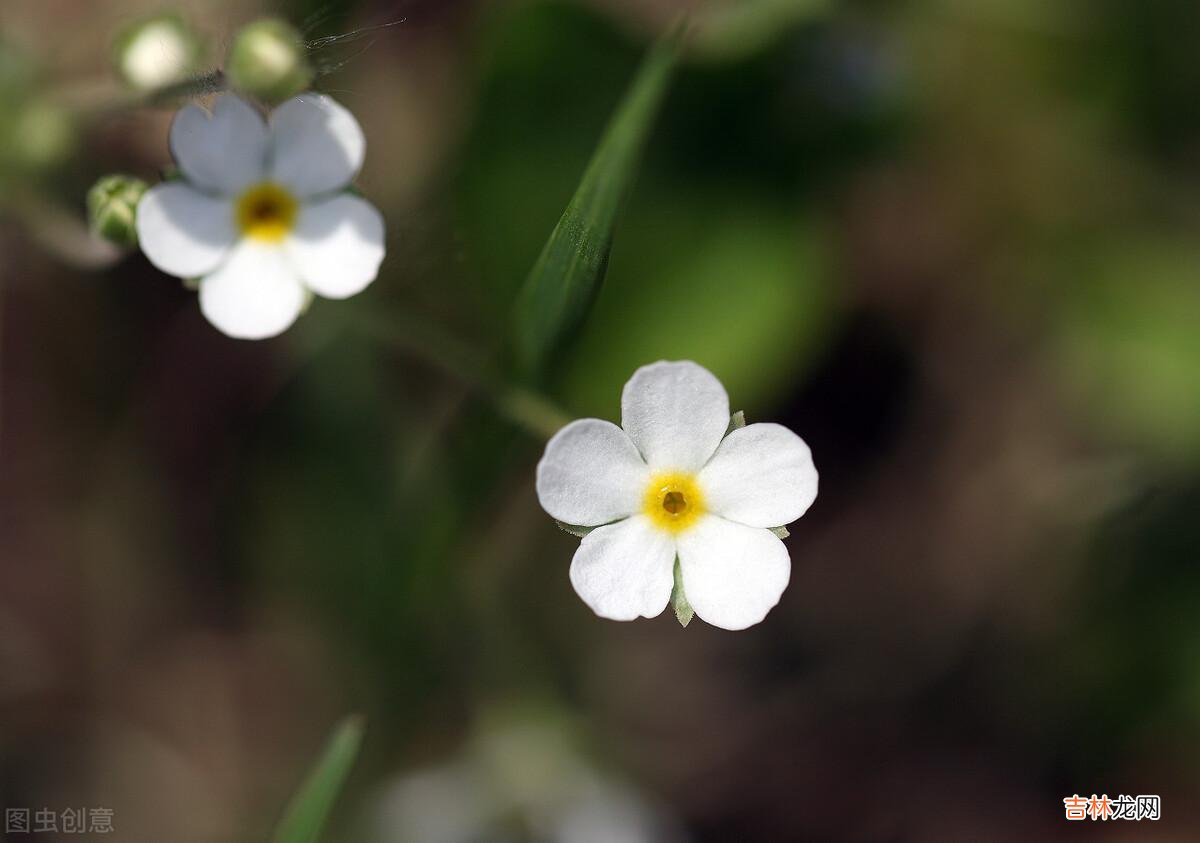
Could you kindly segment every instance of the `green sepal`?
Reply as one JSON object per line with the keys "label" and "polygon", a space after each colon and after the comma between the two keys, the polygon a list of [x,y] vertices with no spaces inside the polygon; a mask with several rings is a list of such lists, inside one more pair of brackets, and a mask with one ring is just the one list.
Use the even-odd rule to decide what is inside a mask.
{"label": "green sepal", "polygon": [[746,421],[744,411],[737,411],[731,415],[730,421],[725,434],[727,436],[735,430],[739,429],[746,426]]}
{"label": "green sepal", "polygon": [[769,528],[772,533],[782,540],[787,538],[791,535],[786,526],[779,526],[777,527]]}
{"label": "green sepal", "polygon": [[687,599],[684,590],[680,562],[678,556],[676,556],[673,575],[674,579],[671,602],[676,618],[682,627],[686,628],[694,616],[694,611]]}
{"label": "green sepal", "polygon": [[556,520],[555,524],[563,531],[577,537],[581,538],[585,537],[596,528],[569,524]]}

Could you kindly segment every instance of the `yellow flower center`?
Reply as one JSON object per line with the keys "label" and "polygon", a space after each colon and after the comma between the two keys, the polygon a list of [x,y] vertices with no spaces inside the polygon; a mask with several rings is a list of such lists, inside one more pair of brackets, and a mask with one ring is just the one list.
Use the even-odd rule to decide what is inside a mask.
{"label": "yellow flower center", "polygon": [[244,236],[267,242],[279,242],[293,229],[299,206],[298,202],[287,190],[274,183],[265,182],[247,189],[236,202],[236,214],[238,226]]}
{"label": "yellow flower center", "polygon": [[703,495],[693,474],[679,472],[668,472],[653,475],[643,498],[643,511],[659,528],[678,533],[692,526],[705,511]]}

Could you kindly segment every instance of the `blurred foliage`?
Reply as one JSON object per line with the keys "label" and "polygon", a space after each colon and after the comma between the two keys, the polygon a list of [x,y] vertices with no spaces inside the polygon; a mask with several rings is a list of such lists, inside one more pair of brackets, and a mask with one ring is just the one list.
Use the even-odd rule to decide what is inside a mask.
{"label": "blurred foliage", "polygon": [[5,116],[0,129],[0,188],[8,182],[34,180],[50,168],[62,162],[71,152],[75,143],[73,118],[67,111],[41,97],[43,81],[33,58],[19,48],[5,42],[0,32],[0,112]]}
{"label": "blurred foliage", "polygon": [[364,725],[362,718],[351,716],[338,725],[319,759],[291,801],[272,839],[274,843],[319,843],[330,812],[354,765],[363,739]]}
{"label": "blurred foliage", "polygon": [[537,377],[553,353],[566,344],[584,322],[604,280],[608,267],[610,250],[625,196],[635,175],[646,140],[653,126],[680,51],[680,32],[675,30],[651,50],[613,117],[581,179],[580,184],[518,294],[514,317],[514,335],[519,367],[527,377]]}
{"label": "blurred foliage", "polygon": [[[573,412],[611,418],[621,386],[635,367],[648,360],[692,358],[713,369],[746,406],[753,406],[801,370],[820,338],[831,332],[836,312],[825,236],[816,213],[804,201],[836,175],[838,168],[869,152],[893,123],[891,109],[873,101],[864,109],[830,101],[812,110],[816,95],[796,85],[842,43],[829,31],[801,31],[767,52],[713,66],[701,64],[681,69],[650,144],[647,168],[634,190],[620,226],[607,281],[574,351],[566,353],[556,367],[561,395]],[[574,6],[539,2],[496,13],[489,24],[484,79],[464,162],[460,206],[475,272],[496,307],[510,299],[583,164],[608,108],[634,65],[636,52],[612,26]]]}
{"label": "blurred foliage", "polygon": [[830,5],[829,0],[747,0],[737,3],[713,4],[701,9],[700,14],[688,23],[694,27],[693,47],[704,57],[717,60],[733,59],[757,53],[794,30],[795,26],[826,11]]}
{"label": "blurred foliage", "polygon": [[1195,239],[1160,235],[1133,235],[1084,244],[1070,261],[1068,277],[1077,279],[1058,293],[1061,311],[1058,340],[1066,375],[1087,400],[1085,407],[1091,426],[1111,436],[1123,438],[1166,461],[1200,459],[1200,330],[1200,285],[1196,285],[1196,269],[1200,264],[1200,243]]}
{"label": "blurred foliage", "polygon": [[1184,155],[1191,159],[1193,170],[1197,162],[1194,153],[1195,143],[1200,137],[1200,68],[1195,60],[1195,46],[1200,40],[1200,19],[1193,4],[1185,0],[1147,0],[1138,3],[1104,0],[1098,6],[1095,24],[1107,49],[1093,53],[1094,62],[1089,66],[1099,87],[1110,92],[1113,111],[1129,129],[1128,133],[1155,152],[1173,157]]}

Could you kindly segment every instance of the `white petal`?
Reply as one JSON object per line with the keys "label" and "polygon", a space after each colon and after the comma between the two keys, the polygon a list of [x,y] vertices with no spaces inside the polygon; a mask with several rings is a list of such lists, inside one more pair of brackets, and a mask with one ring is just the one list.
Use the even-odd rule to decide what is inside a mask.
{"label": "white petal", "polygon": [[655,527],[646,516],[638,515],[619,522],[597,528],[584,538],[571,563],[570,578],[577,593],[598,616],[614,620],[632,620],[640,616],[650,617],[657,616],[667,607],[673,587],[673,572],[675,556],[675,543],[671,535]]}
{"label": "white petal", "polygon": [[777,604],[790,579],[790,559],[784,544],[769,530],[745,526],[708,514],[690,529],[680,534],[677,541],[684,591],[687,599],[699,617],[708,623],[729,630],[743,629],[763,620],[769,610]]}
{"label": "white petal", "polygon": [[708,509],[724,518],[755,527],[776,527],[790,523],[801,517],[816,498],[818,483],[818,476],[808,447],[799,436],[779,424],[757,423],[734,431],[722,441],[713,457],[700,473],[698,478]]}
{"label": "white petal", "polygon": [[183,278],[197,277],[209,273],[225,260],[237,239],[231,200],[214,198],[201,193],[184,183],[161,183],[148,190],[139,203],[136,215],[136,225],[140,247],[152,263],[163,272]]}
{"label": "white petal", "polygon": [[660,362],[641,367],[625,385],[622,397],[622,424],[648,464],[656,470],[698,471],[713,454],[728,427],[730,419],[729,401],[725,389],[712,373],[692,361]]}
{"label": "white petal", "polygon": [[629,516],[639,509],[649,477],[649,470],[626,433],[612,423],[596,419],[581,419],[568,424],[552,437],[537,468],[537,493],[543,509],[554,518],[571,525],[592,526],[604,524]]}
{"label": "white petal", "polygon": [[285,244],[286,253],[302,279],[311,290],[327,298],[342,299],[359,293],[374,280],[385,253],[383,220],[379,212],[369,203],[355,196],[344,194],[302,207],[294,229]]}
{"label": "white petal", "polygon": [[362,164],[365,153],[365,138],[357,121],[346,109],[325,95],[307,93],[290,100],[275,109],[270,118],[273,154],[271,168],[272,179],[291,188],[298,196],[307,197],[344,188],[352,181]]}
{"label": "white petal", "polygon": [[242,339],[261,339],[277,335],[289,327],[303,309],[306,293],[280,248],[247,240],[237,246],[226,263],[201,281],[199,293],[202,312],[213,325],[231,337]]}
{"label": "white petal", "polygon": [[243,100],[230,93],[217,97],[212,114],[195,105],[184,106],[176,115],[170,131],[170,147],[176,163],[187,179],[202,190],[225,196],[235,196],[250,184],[261,181],[264,177],[268,137],[266,125],[259,113]]}

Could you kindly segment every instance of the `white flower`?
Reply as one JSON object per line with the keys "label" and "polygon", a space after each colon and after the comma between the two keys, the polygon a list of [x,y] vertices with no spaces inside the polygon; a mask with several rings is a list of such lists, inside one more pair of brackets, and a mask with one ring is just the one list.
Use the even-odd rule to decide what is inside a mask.
{"label": "white flower", "polygon": [[198,278],[201,310],[213,325],[233,338],[258,339],[280,334],[294,322],[313,293],[338,300],[361,292],[375,277],[385,252],[383,219],[373,205],[345,191],[361,167],[366,146],[361,128],[349,112],[325,95],[305,94],[281,104],[266,122],[254,108],[232,94],[219,97],[211,114],[192,104],[179,111],[170,130],[170,146],[184,180],[160,184],[148,191],[138,207],[137,226],[140,245],[150,261],[162,271],[183,278]]}
{"label": "white flower", "polygon": [[[577,749],[575,731],[552,710],[533,709],[528,712],[492,712],[463,753],[450,761],[406,775],[384,785],[377,797],[371,800],[364,839],[386,843],[417,841],[424,843],[493,843],[529,839],[554,843],[667,843],[684,839],[674,818],[628,783],[599,770]],[[524,827],[526,833],[514,836],[514,830]]]}
{"label": "white flower", "polygon": [[753,424],[729,432],[730,404],[724,388],[712,373],[692,362],[661,362],[640,368],[626,384],[622,396],[622,427],[597,419],[576,420],[559,431],[548,444],[537,471],[537,491],[542,507],[559,522],[596,528],[586,535],[573,559],[569,575],[576,592],[599,616],[619,621],[659,615],[666,607],[672,594],[674,565],[678,556],[685,596],[698,616],[712,625],[739,630],[760,622],[779,599],[790,577],[790,559],[785,546],[771,530],[800,518],[816,498],[818,479],[808,446],[796,435],[778,424]]}

